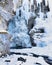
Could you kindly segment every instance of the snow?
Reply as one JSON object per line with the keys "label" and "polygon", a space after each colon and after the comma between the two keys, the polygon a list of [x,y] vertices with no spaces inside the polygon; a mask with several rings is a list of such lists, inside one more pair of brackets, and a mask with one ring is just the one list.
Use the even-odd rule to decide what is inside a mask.
{"label": "snow", "polygon": [[52,0],[48,0],[49,4],[49,6],[51,14],[52,16],[52,8],[51,3],[52,5]]}
{"label": "snow", "polygon": [[28,4],[29,6],[29,1],[27,0],[23,0],[23,5],[22,5],[25,9],[26,12],[28,12],[29,8]]}
{"label": "snow", "polygon": [[16,11],[18,0],[13,0],[14,9],[13,7],[14,11]]}
{"label": "snow", "polygon": [[39,4],[43,1],[41,0],[37,0],[37,4],[38,2]]}
{"label": "snow", "polygon": [[47,7],[48,3],[48,0],[45,0],[45,4]]}
{"label": "snow", "polygon": [[21,53],[27,53],[28,54],[33,53],[39,55],[43,55],[47,56],[52,57],[52,43],[51,45],[44,47],[35,47],[24,49],[20,49],[16,50],[16,49],[11,50],[13,49],[9,50],[12,52]]}
{"label": "snow", "polygon": [[[48,48],[48,46],[43,48],[37,47],[30,48],[24,49],[13,49],[9,50],[12,52],[21,53],[21,55],[19,55],[13,54],[9,56],[8,54],[7,57],[0,58],[0,65],[3,65],[1,64],[5,65],[9,64],[9,65],[13,64],[11,65],[18,65],[20,64],[25,65],[27,64],[30,65],[28,64],[33,65],[35,64],[36,65],[36,63],[40,63],[42,65],[49,65],[49,64],[45,62],[44,58],[40,56],[48,56],[51,60],[52,58],[52,52],[51,54],[52,50],[51,52],[52,48],[52,46],[51,44]],[[16,60],[21,57],[27,60],[26,61],[26,62]],[[30,54],[33,53],[37,55],[41,55],[38,57],[32,57],[34,56]],[[5,62],[5,60],[10,60],[10,62]],[[22,53],[26,53],[28,56],[22,54]],[[49,51],[49,49],[50,49],[50,50]],[[22,62],[23,62],[23,63],[22,64]]]}
{"label": "snow", "polygon": [[[8,29],[9,34],[10,32],[11,37],[10,41],[11,39],[11,46],[13,47],[17,45],[18,46],[27,47],[23,49],[10,49],[11,55],[6,55],[6,57],[4,56],[0,57],[0,65],[3,65],[1,64],[6,65],[37,65],[38,63],[42,65],[49,65],[45,60],[43,56],[45,56],[46,57],[47,56],[51,61],[52,59],[52,27],[51,29],[52,25],[52,18],[50,13],[52,12],[49,13],[47,14],[48,18],[47,19],[45,18],[44,20],[43,16],[45,15],[41,12],[41,8],[39,13],[40,17],[38,17],[35,19],[36,23],[36,25],[34,25],[34,27],[29,31],[31,32],[28,32],[28,26],[27,28],[28,20],[32,15],[33,17],[33,13],[32,12],[28,12],[29,8],[28,4],[29,6],[29,4],[28,0],[23,0],[23,2],[22,7],[16,9],[17,4],[18,0],[13,0],[14,6],[14,11],[16,11],[16,15],[14,16],[12,20],[9,20],[9,19],[11,18],[10,14],[1,8],[0,7],[0,12],[3,18],[8,21],[8,19],[9,21]],[[9,41],[7,37],[8,36],[2,35],[0,35],[1,38],[2,36],[3,42],[4,43],[6,43],[4,45],[0,44],[0,51],[5,51],[7,50],[5,49],[9,50],[8,45],[9,47]],[[34,40],[34,42],[38,45],[35,47],[34,48],[31,44],[30,37],[28,33],[30,33],[30,34],[33,33],[32,36],[32,37]],[[18,62],[18,58],[21,57],[27,60],[25,61],[27,62],[19,61]],[[39,28],[40,29],[43,28],[44,29],[44,33],[40,33],[39,30],[40,32]],[[37,0],[37,3],[39,3],[43,0]],[[21,10],[21,14],[22,13],[20,17],[19,14],[19,10]],[[33,4],[33,0],[31,2],[31,4]],[[34,53],[36,55],[33,56]],[[39,57],[34,56],[37,55]],[[35,32],[39,31],[38,32],[38,33]],[[2,53],[6,54],[4,52]],[[1,52],[0,55],[2,55]],[[27,48],[30,47],[32,48]],[[50,14],[50,18],[49,16]],[[26,9],[23,9],[24,8]]]}
{"label": "snow", "polygon": [[46,63],[42,57],[39,57],[37,61],[43,65],[50,65]]}

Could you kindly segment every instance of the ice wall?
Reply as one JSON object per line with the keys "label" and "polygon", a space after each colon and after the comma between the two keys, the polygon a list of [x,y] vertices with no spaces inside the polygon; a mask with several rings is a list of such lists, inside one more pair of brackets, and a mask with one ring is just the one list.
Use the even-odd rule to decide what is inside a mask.
{"label": "ice wall", "polygon": [[[48,45],[46,44],[52,43],[51,38],[52,40],[51,34],[52,36],[51,32],[52,34],[52,29],[49,28],[52,26],[51,19],[51,15],[49,18],[50,13],[46,12],[47,13],[47,18],[44,18],[44,14],[45,16],[46,14],[45,15],[42,11],[41,13],[41,9],[40,5],[39,8],[40,8],[38,13],[37,14],[36,16],[35,12],[29,12],[29,2],[28,0],[23,0],[22,6],[16,9],[16,16],[15,14],[13,18],[9,20],[8,25],[8,30],[6,30],[10,33],[11,37],[11,43],[10,41],[11,45],[11,46],[15,46],[19,47],[17,46],[26,47],[31,47],[32,45],[31,46],[32,43],[31,42],[29,33],[33,35],[32,37],[34,41],[34,43],[38,44],[36,45],[42,47]],[[33,28],[29,31],[28,27],[28,23],[32,23],[30,22],[34,23],[34,26],[32,26]],[[31,18],[29,17],[34,17],[34,22],[30,21],[27,21]],[[37,3],[41,4],[39,3],[43,1],[42,0],[38,1],[40,0],[37,0]],[[33,4],[33,0],[31,0],[31,2],[30,3]],[[43,34],[42,29],[44,29],[44,33]],[[15,0],[13,1],[17,2]],[[17,5],[16,3],[15,5]],[[49,40],[48,38],[49,36]],[[47,3],[47,0],[46,1]],[[50,6],[50,8],[51,8],[51,7]],[[7,16],[7,18],[8,18],[8,17]],[[49,21],[50,21],[50,22],[49,23]],[[35,25],[35,23],[36,23],[36,24]],[[32,34],[32,32],[33,32],[33,33]],[[37,34],[37,32],[38,32],[38,33]]]}
{"label": "ice wall", "polygon": [[[10,22],[8,28],[8,30],[12,36],[12,42],[13,46],[16,46],[17,44],[17,47],[31,47],[30,36],[28,34],[28,30],[27,25],[26,21],[27,22],[23,16],[23,15],[22,13],[21,16],[22,14],[21,18],[17,13],[16,16],[12,19],[14,20],[8,21]],[[19,13],[20,8],[19,10],[17,10]]]}
{"label": "ice wall", "polygon": [[[8,30],[12,35],[12,39],[13,43],[17,44],[19,46],[26,47],[30,47],[31,46],[30,37],[28,34],[29,33],[27,23],[28,25],[28,19],[32,16],[33,12],[29,12],[28,9],[29,11],[29,1],[28,0],[24,0],[22,6],[21,7],[16,9],[16,14],[12,21],[10,21],[9,25]],[[51,44],[51,40],[52,38],[50,34],[51,34],[52,28],[50,31],[50,23],[52,27],[52,23],[50,22],[49,21],[49,17],[47,18],[45,17],[44,19],[44,15],[46,15],[46,14],[42,13],[41,10],[41,6],[39,6],[40,9],[38,15],[40,16],[38,17],[37,15],[35,20],[36,22],[37,23],[33,25],[35,26],[30,30],[30,34],[34,35],[31,37],[34,39],[34,43],[38,44],[36,45],[42,47],[43,47],[49,44],[50,42]],[[39,2],[39,4],[43,1],[41,0],[37,0],[37,5]],[[31,0],[31,4],[33,4],[33,0]],[[46,4],[47,4],[47,0],[46,0]],[[47,16],[49,16],[49,14],[47,14]],[[48,42],[48,38],[49,36],[49,40]],[[31,23],[30,20],[29,22]],[[46,13],[48,13],[47,11]],[[19,11],[20,11],[20,12],[19,13]],[[20,15],[19,16],[19,14],[20,14]],[[50,21],[51,21],[51,20],[50,19]],[[48,25],[49,25],[49,26],[48,27]],[[42,32],[43,31],[45,32]],[[33,32],[33,33],[32,34],[32,32]],[[37,32],[38,32],[38,33],[37,34]],[[35,23],[35,22],[34,22],[34,23]]]}

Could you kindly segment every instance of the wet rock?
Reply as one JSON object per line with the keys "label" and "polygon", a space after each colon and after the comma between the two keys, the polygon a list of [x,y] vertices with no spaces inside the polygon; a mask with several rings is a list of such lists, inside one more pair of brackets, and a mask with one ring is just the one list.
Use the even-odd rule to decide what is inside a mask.
{"label": "wet rock", "polygon": [[34,44],[34,39],[32,37],[33,33],[31,34],[30,32],[33,27],[34,27],[35,23],[35,18],[37,18],[33,16],[29,18],[28,21],[28,27],[30,38],[31,44],[32,46],[36,46],[35,42]]}
{"label": "wet rock", "polygon": [[34,17],[30,17],[28,21],[28,30],[30,31],[33,27],[35,23],[35,18],[37,17],[32,16]]}

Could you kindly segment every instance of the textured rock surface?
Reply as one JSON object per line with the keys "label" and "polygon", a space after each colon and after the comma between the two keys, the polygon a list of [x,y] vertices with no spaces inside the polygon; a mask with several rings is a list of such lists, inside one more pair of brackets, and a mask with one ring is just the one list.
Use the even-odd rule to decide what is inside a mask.
{"label": "textured rock surface", "polygon": [[10,42],[9,41],[11,36],[8,34],[0,34],[0,56],[5,55],[10,53]]}
{"label": "textured rock surface", "polygon": [[8,12],[5,10],[0,6],[0,56],[10,53],[10,49],[9,51],[10,47],[10,42],[9,44],[10,37],[11,37],[7,31],[7,28],[8,22],[12,17],[12,15]]}
{"label": "textured rock surface", "polygon": [[13,0],[8,1],[10,0],[1,0],[0,2],[0,6],[4,8],[3,9],[11,13],[12,15],[13,7],[13,1],[12,3]]}
{"label": "textured rock surface", "polygon": [[12,17],[12,15],[1,7],[0,8],[0,18],[1,16],[4,20],[9,21]]}

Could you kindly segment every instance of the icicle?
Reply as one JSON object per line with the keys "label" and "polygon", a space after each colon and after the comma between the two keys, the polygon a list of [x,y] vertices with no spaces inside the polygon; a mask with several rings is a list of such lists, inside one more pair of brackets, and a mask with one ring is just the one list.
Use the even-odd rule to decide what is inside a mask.
{"label": "icicle", "polygon": [[[50,12],[52,12],[52,6],[51,5],[52,5],[52,0],[48,0],[49,3]],[[51,13],[52,14],[52,13]]]}
{"label": "icicle", "polygon": [[24,8],[27,13],[29,9],[29,1],[27,0],[23,0],[23,5],[22,5]]}
{"label": "icicle", "polygon": [[33,5],[33,0],[31,0],[31,5]]}
{"label": "icicle", "polygon": [[39,5],[42,1],[43,0],[37,0],[37,6],[39,2]]}
{"label": "icicle", "polygon": [[45,4],[47,7],[48,3],[48,0],[45,0]]}

